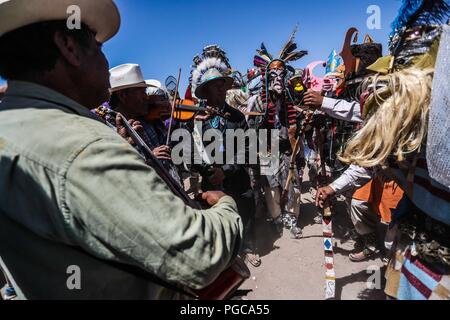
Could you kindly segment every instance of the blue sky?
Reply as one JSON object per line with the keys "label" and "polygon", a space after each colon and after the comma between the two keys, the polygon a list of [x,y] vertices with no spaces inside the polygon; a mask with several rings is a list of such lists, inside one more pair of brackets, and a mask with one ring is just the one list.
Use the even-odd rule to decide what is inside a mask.
{"label": "blue sky", "polygon": [[[401,4],[400,0],[342,0],[338,1],[312,0],[280,0],[276,1],[234,0],[223,1],[191,0],[172,0],[168,1],[144,0],[116,0],[122,17],[122,24],[119,34],[103,46],[111,67],[127,62],[140,64],[146,78],[163,80],[169,75],[176,75],[178,68],[182,68],[181,94],[186,86],[193,57],[201,52],[204,46],[211,44],[218,44],[226,51],[233,67],[244,73],[252,64],[253,57],[261,42],[265,43],[270,52],[277,54],[289,36],[295,25],[300,24],[297,39],[300,48],[310,51],[308,56],[294,63],[294,67],[303,67],[314,60],[325,60],[334,47],[340,53],[347,29],[353,26],[359,29],[361,34],[360,41],[368,31],[376,41],[383,43],[385,54],[387,50],[387,43],[391,23],[394,19]],[[369,15],[365,12],[370,5],[378,5],[381,9],[382,30],[368,30],[366,24]]]}

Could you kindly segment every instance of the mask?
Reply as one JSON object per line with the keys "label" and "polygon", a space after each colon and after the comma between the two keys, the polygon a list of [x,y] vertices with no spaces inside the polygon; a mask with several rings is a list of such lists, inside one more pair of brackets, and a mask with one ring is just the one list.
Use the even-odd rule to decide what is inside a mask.
{"label": "mask", "polygon": [[274,93],[278,95],[280,95],[284,92],[285,88],[285,81],[286,73],[285,69],[270,69],[268,74],[269,86],[269,91]]}
{"label": "mask", "polygon": [[322,90],[323,82],[324,82],[323,78],[318,77],[313,74],[313,70],[316,66],[320,65],[324,66],[326,63],[323,61],[317,61],[308,65],[305,69],[303,77],[303,83],[305,83],[306,87],[311,90],[314,91],[321,92]]}

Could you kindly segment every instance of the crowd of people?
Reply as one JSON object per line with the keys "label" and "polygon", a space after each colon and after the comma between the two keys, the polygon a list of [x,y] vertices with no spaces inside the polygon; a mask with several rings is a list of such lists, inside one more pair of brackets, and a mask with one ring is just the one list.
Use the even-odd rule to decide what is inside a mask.
{"label": "crowd of people", "polygon": [[[72,1],[83,7],[82,28],[69,31],[66,24],[66,1],[59,0],[50,8],[15,0],[0,2],[0,31],[0,76],[8,81],[0,91],[0,264],[5,280],[3,299],[142,299],[229,298],[249,275],[248,263],[257,269],[261,264],[257,243],[258,234],[257,221],[267,223],[277,238],[286,230],[294,241],[302,240],[302,180],[307,177],[319,208],[315,223],[323,224],[322,213],[331,208],[339,195],[345,196],[356,250],[348,257],[354,263],[379,257],[387,267],[385,292],[388,299],[450,299],[450,208],[448,62],[450,44],[449,5],[444,1],[404,1],[394,25],[387,56],[383,56],[382,46],[367,35],[362,44],[351,40],[358,30],[351,28],[345,36],[342,53],[331,50],[327,61],[316,61],[301,69],[291,66],[309,53],[298,49],[296,28],[276,57],[262,43],[246,73],[234,69],[224,50],[217,45],[208,45],[193,60],[188,87],[182,99],[177,79],[146,79],[137,61],[110,68],[101,47],[120,30],[120,13],[112,0]],[[70,265],[82,269],[82,290],[76,290],[67,284]],[[179,129],[190,137],[182,149],[181,162],[177,159],[180,141],[173,138]],[[240,145],[229,132],[255,133],[256,142],[247,134]],[[255,147],[262,139],[269,142],[267,149]],[[313,73],[316,68],[325,68],[323,78]],[[215,139],[205,139],[212,132]]]}

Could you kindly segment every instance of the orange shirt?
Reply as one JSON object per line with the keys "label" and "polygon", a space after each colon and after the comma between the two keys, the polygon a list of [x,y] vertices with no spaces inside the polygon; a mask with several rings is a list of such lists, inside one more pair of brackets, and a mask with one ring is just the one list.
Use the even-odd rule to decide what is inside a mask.
{"label": "orange shirt", "polygon": [[380,216],[382,221],[386,223],[391,223],[391,210],[396,208],[404,193],[402,189],[393,181],[386,181],[380,177],[376,177],[366,185],[356,191],[353,196],[354,199],[370,203],[372,209]]}

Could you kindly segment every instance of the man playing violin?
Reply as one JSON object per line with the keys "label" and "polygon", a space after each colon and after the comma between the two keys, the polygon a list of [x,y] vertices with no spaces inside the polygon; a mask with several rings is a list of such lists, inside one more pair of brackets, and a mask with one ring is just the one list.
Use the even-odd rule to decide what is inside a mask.
{"label": "man playing violin", "polygon": [[[211,165],[207,164],[197,168],[203,177],[202,190],[222,190],[233,197],[237,204],[239,213],[242,217],[247,235],[244,251],[248,256],[254,245],[250,243],[252,223],[255,215],[255,204],[249,177],[245,165],[237,164],[237,154],[246,150],[226,150],[228,136],[226,134],[227,130],[234,131],[240,129],[246,131],[248,127],[244,114],[226,103],[227,91],[231,89],[234,79],[228,75],[227,59],[224,55],[221,59],[208,57],[208,49],[214,49],[214,45],[204,49],[204,60],[198,64],[192,74],[192,89],[195,97],[206,102],[208,111],[196,117],[196,121],[202,121],[202,132],[195,132],[192,134],[202,136],[208,130],[213,129],[221,132],[222,144],[219,151],[222,155],[223,163],[217,163],[213,160]],[[225,160],[229,152],[233,153],[234,163],[227,163]],[[259,257],[248,260],[256,267],[260,265]]]}
{"label": "man playing violin", "polygon": [[[240,248],[243,228],[235,201],[221,192],[206,193],[201,196],[212,208],[203,210],[194,208],[169,187],[162,174],[145,163],[143,157],[125,140],[88,110],[109,99],[109,65],[100,47],[119,31],[120,15],[113,0],[71,1],[83,11],[81,29],[67,29],[67,1],[53,0],[51,6],[43,6],[41,1],[3,0],[0,4],[0,76],[8,80],[8,89],[0,105],[0,265],[15,288],[19,299],[173,299],[186,297],[180,288],[202,289],[213,283],[233,261]],[[122,95],[137,103],[128,109],[129,115],[145,116],[146,84],[134,75],[134,79],[128,77],[126,83],[135,85]],[[80,285],[71,286],[71,276],[79,275]]]}
{"label": "man playing violin", "polygon": [[169,102],[163,90],[154,86],[151,81],[145,82],[141,71],[139,65],[135,64],[123,64],[111,69],[110,74],[111,89],[112,95],[109,103],[113,110],[119,112],[129,120],[137,130],[146,144],[150,147],[156,158],[160,160],[164,166],[175,180],[181,185],[181,181],[176,168],[172,163],[170,146],[166,145],[167,131],[161,118],[167,112]]}

